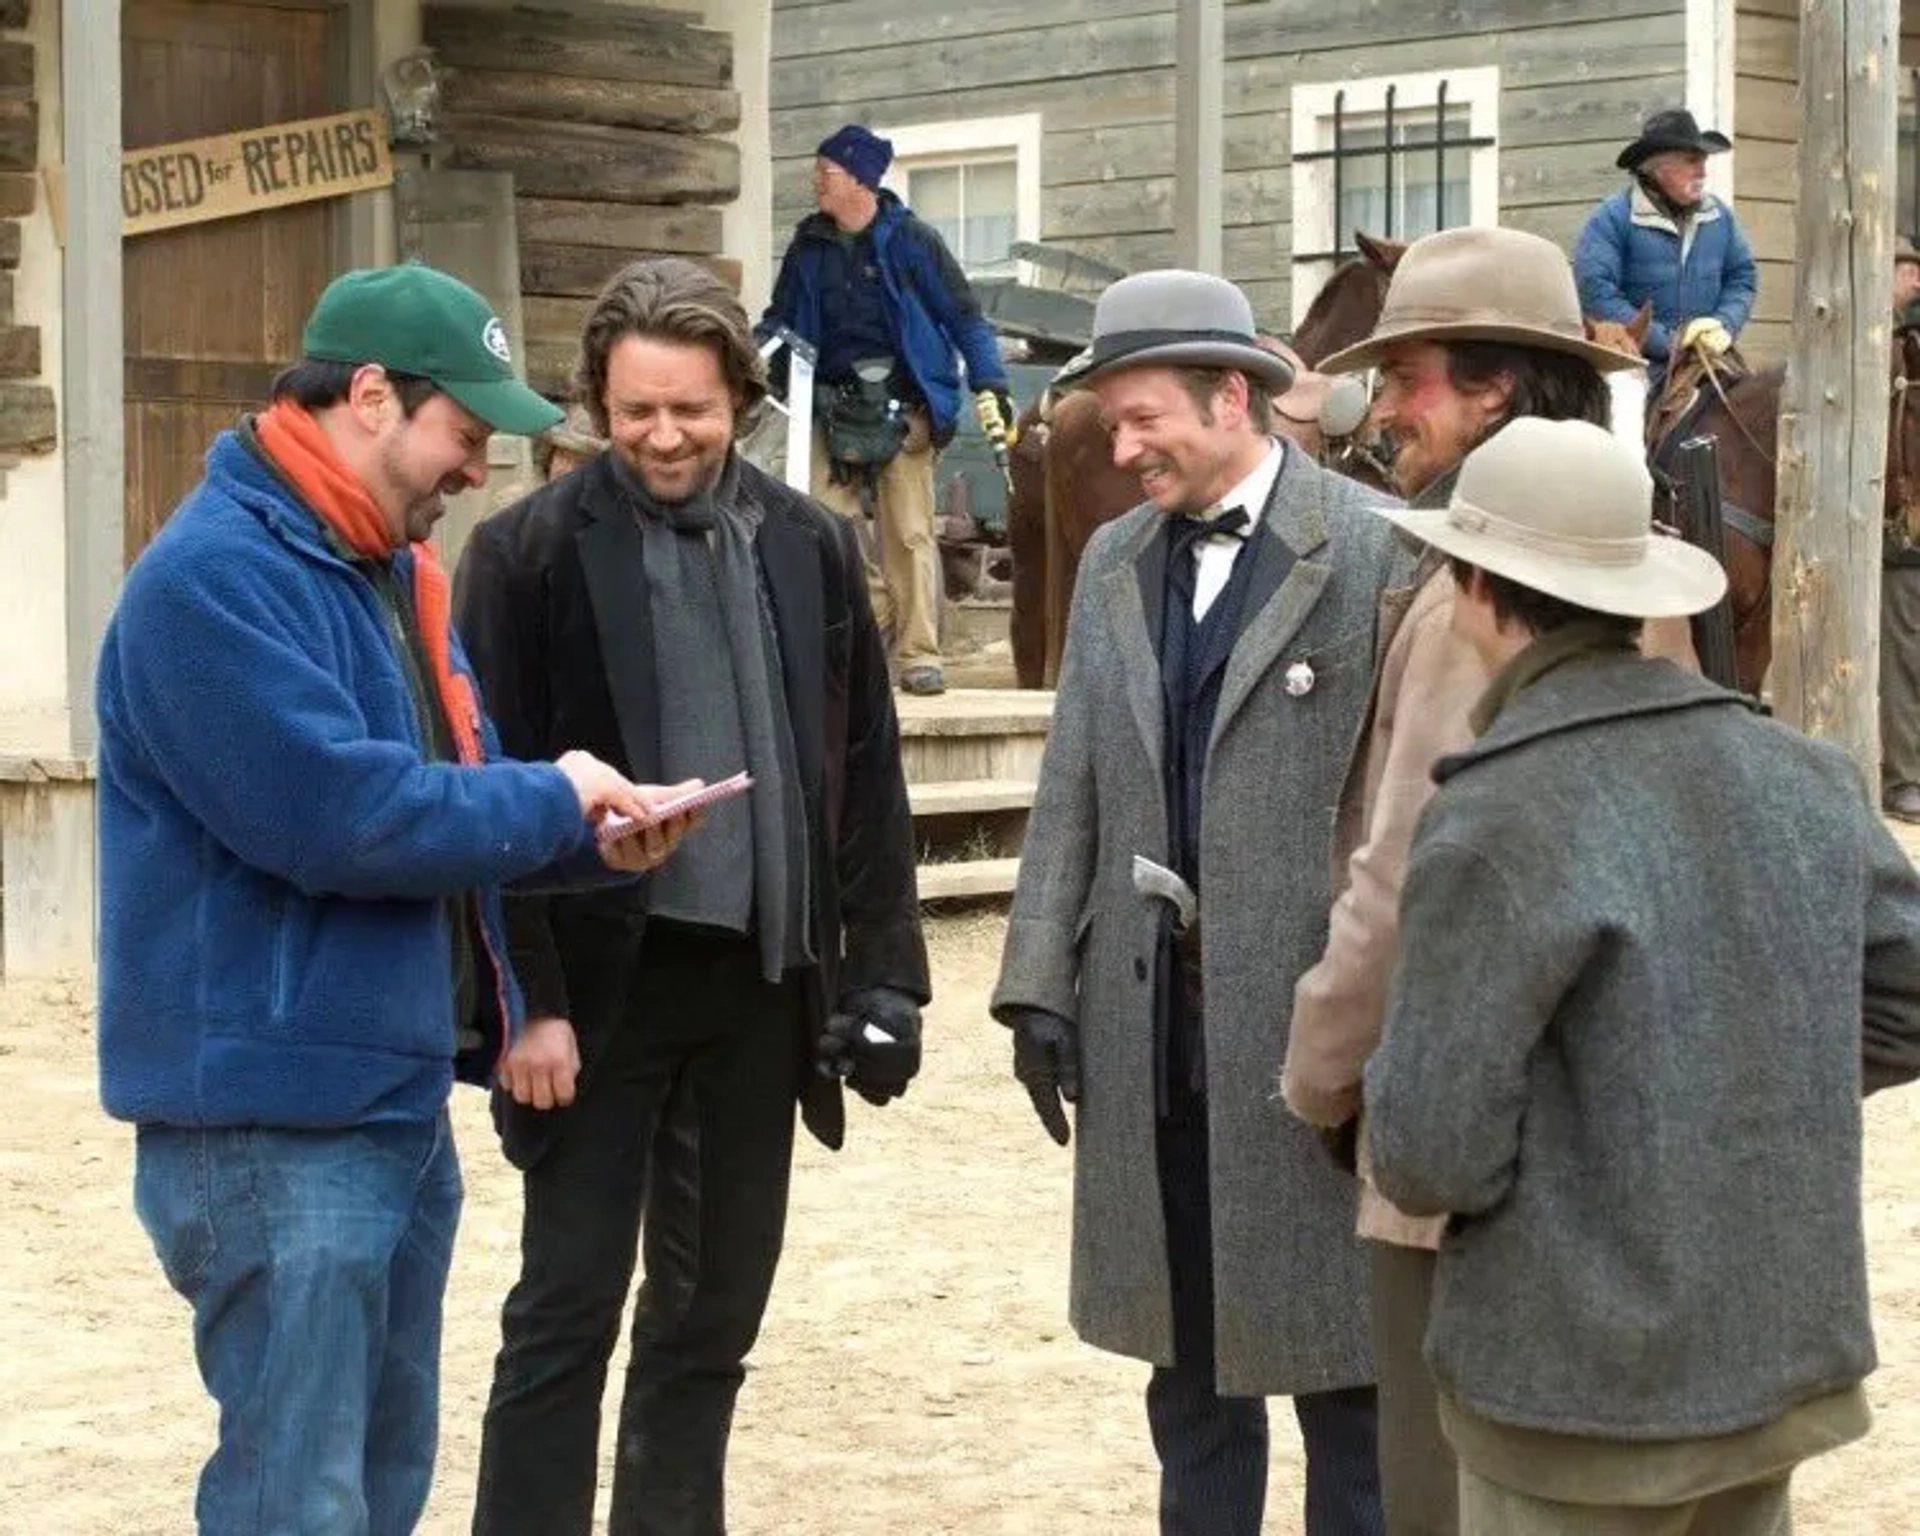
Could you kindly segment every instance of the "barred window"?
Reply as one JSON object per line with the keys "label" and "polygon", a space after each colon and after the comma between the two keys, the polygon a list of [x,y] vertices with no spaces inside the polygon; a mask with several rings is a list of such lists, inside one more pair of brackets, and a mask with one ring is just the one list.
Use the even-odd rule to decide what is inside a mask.
{"label": "barred window", "polygon": [[1498,69],[1478,68],[1449,73],[1295,86],[1293,93],[1293,316],[1297,322],[1332,269],[1357,254],[1355,231],[1407,241],[1443,228],[1498,222],[1497,121]]}

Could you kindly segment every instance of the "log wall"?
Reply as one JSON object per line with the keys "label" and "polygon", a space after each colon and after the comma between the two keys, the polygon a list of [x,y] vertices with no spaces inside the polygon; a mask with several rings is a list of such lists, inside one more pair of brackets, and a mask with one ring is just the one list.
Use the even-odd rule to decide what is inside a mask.
{"label": "log wall", "polygon": [[739,151],[716,136],[739,127],[741,109],[728,33],[698,27],[672,11],[570,3],[563,10],[470,1],[423,6],[423,36],[445,71],[443,128],[457,166],[514,174],[528,381],[554,397],[566,395],[581,327],[591,298],[620,265],[643,254],[681,254],[701,260],[739,289],[740,264],[722,258],[721,206],[740,195]]}

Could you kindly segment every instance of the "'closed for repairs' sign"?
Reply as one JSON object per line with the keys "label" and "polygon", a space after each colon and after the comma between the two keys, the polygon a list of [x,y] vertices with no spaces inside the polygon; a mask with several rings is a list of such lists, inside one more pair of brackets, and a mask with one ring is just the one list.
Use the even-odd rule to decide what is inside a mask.
{"label": "'closed for repairs' sign", "polygon": [[387,186],[393,182],[386,118],[377,108],[290,122],[201,139],[124,152],[120,188],[126,235],[135,235]]}

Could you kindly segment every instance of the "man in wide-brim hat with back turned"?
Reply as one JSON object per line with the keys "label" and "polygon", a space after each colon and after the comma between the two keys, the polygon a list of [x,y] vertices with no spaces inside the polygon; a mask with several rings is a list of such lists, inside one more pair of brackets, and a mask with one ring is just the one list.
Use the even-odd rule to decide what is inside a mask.
{"label": "man in wide-brim hat with back turned", "polygon": [[1519,420],[1474,450],[1445,507],[1390,510],[1386,516],[1448,556],[1456,584],[1452,627],[1493,676],[1472,714],[1476,740],[1444,761],[1412,846],[1401,911],[1401,953],[1382,1042],[1366,1069],[1366,1145],[1380,1190],[1412,1215],[1447,1214],[1426,1341],[1443,1423],[1460,1461],[1461,1528],[1472,1533],[1769,1536],[1790,1530],[1788,1479],[1798,1462],[1864,1434],[1869,1414],[1860,1383],[1875,1365],[1861,1209],[1861,1095],[1920,1073],[1920,881],[1870,804],[1850,759],[1767,718],[1756,702],[1636,649],[1642,619],[1704,610],[1724,592],[1725,576],[1705,552],[1650,532],[1650,479],[1636,447],[1586,423]]}

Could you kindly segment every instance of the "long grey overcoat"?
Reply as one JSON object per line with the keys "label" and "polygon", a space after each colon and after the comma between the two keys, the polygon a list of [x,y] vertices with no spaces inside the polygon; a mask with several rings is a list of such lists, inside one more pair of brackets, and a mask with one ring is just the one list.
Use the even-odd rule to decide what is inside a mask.
{"label": "long grey overcoat", "polygon": [[[1222,1394],[1277,1396],[1371,1382],[1363,1258],[1354,1230],[1356,1187],[1277,1098],[1295,980],[1320,955],[1328,933],[1330,837],[1336,804],[1368,700],[1381,589],[1411,573],[1412,557],[1367,505],[1379,498],[1289,449],[1264,516],[1271,537],[1247,548],[1256,563],[1214,721],[1203,793],[1201,887],[1212,1191],[1217,1383]],[[1075,1161],[1070,1317],[1088,1344],[1163,1365],[1173,1364],[1171,1304],[1156,1151],[1153,1061],[1157,911],[1130,881],[1134,854],[1173,864],[1163,795],[1164,697],[1149,612],[1165,565],[1158,512],[1147,504],[1099,530],[1089,545],[1078,578],[1050,733],[1026,841],[994,1006],[1033,1005],[1079,1021],[1081,1064]]]}

